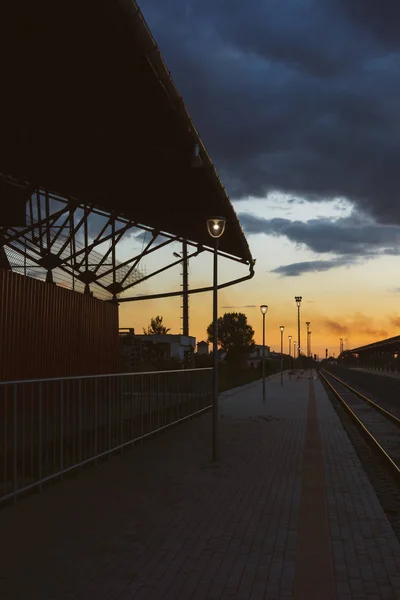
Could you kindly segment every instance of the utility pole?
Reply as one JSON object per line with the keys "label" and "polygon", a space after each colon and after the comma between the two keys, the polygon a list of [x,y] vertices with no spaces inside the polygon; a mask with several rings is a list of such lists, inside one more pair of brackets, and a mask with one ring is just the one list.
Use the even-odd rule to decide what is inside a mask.
{"label": "utility pole", "polygon": [[187,244],[186,240],[182,242],[183,269],[182,276],[183,297],[182,314],[183,323],[182,328],[184,337],[189,335],[189,305],[188,282],[188,253]]}
{"label": "utility pole", "polygon": [[188,253],[187,242],[185,239],[182,243],[182,253],[174,252],[173,255],[177,258],[182,258],[182,333],[185,337],[189,335],[189,297],[188,290],[189,286],[188,281]]}
{"label": "utility pole", "polygon": [[309,336],[309,332],[310,322],[306,322],[307,332],[307,357],[311,356],[310,355],[310,351]]}

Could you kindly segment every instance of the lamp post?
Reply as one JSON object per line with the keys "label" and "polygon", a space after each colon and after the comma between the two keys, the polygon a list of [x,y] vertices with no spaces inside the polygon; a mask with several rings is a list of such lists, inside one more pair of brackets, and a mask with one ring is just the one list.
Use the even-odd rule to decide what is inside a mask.
{"label": "lamp post", "polygon": [[213,461],[218,461],[219,457],[218,438],[218,389],[219,385],[218,378],[218,241],[224,232],[226,223],[225,217],[215,217],[207,220],[207,227],[209,235],[214,239],[214,257],[213,280],[213,415],[212,438],[212,451]]}
{"label": "lamp post", "polygon": [[281,385],[283,385],[283,338],[284,326],[280,326],[281,338]]}
{"label": "lamp post", "polygon": [[290,368],[292,368],[292,363],[291,359],[292,357],[291,352],[291,348],[292,336],[290,335],[288,336],[289,344],[289,350],[290,364]]}
{"label": "lamp post", "polygon": [[300,356],[301,339],[300,330],[300,307],[302,299],[302,297],[300,296],[296,296],[295,299],[296,304],[298,311],[298,357]]}
{"label": "lamp post", "polygon": [[311,339],[312,332],[310,330],[308,334],[309,338],[309,354],[310,358],[312,358],[312,354]]}
{"label": "lamp post", "polygon": [[294,364],[294,368],[296,365],[295,361],[296,357],[296,349],[297,343],[295,340],[293,343],[293,352]]}
{"label": "lamp post", "polygon": [[262,322],[263,340],[262,345],[263,343],[262,365],[263,390],[263,402],[265,402],[266,393],[265,388],[265,317],[268,310],[268,306],[266,305],[261,305],[260,308],[262,315]]}
{"label": "lamp post", "polygon": [[310,322],[306,322],[307,332],[307,357],[311,356],[310,355],[309,348],[309,332]]}

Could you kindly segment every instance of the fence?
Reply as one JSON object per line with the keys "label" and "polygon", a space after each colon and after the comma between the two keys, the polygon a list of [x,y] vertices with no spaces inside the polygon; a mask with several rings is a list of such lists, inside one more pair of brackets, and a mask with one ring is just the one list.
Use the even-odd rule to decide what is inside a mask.
{"label": "fence", "polygon": [[212,401],[212,368],[202,369],[124,374],[10,382],[0,382],[0,504],[34,488],[41,488],[42,484],[100,458],[210,408]]}

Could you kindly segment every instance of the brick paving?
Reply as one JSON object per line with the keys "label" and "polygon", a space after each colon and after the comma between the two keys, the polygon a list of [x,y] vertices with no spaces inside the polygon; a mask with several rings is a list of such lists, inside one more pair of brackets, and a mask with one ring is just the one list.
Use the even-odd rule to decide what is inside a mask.
{"label": "brick paving", "polygon": [[326,600],[333,600],[335,596],[335,589],[330,541],[330,534],[325,491],[323,450],[315,395],[314,380],[309,381],[309,396],[307,418],[307,428],[305,444],[303,454],[302,477],[302,492],[299,518],[300,526],[300,532],[295,577],[295,599],[316,600],[322,597]]}
{"label": "brick paving", "polygon": [[[19,505],[0,510],[0,600],[130,600],[153,600],[297,599],[400,598],[400,546],[349,441],[319,381],[306,379],[286,379],[282,387],[278,377],[267,381],[267,403],[262,403],[260,382],[223,394],[220,409],[221,463],[211,464],[211,413],[191,421],[62,483],[23,500]],[[313,491],[316,511],[312,520],[309,494],[302,496],[304,490]],[[315,584],[306,588],[305,569]],[[321,589],[315,586],[324,568]]]}

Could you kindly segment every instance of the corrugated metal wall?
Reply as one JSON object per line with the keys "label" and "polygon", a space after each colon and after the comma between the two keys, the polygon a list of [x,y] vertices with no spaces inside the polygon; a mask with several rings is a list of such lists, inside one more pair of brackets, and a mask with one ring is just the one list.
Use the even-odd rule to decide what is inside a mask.
{"label": "corrugated metal wall", "polygon": [[118,372],[118,306],[89,296],[2,269],[0,269],[0,381],[101,374]]}

